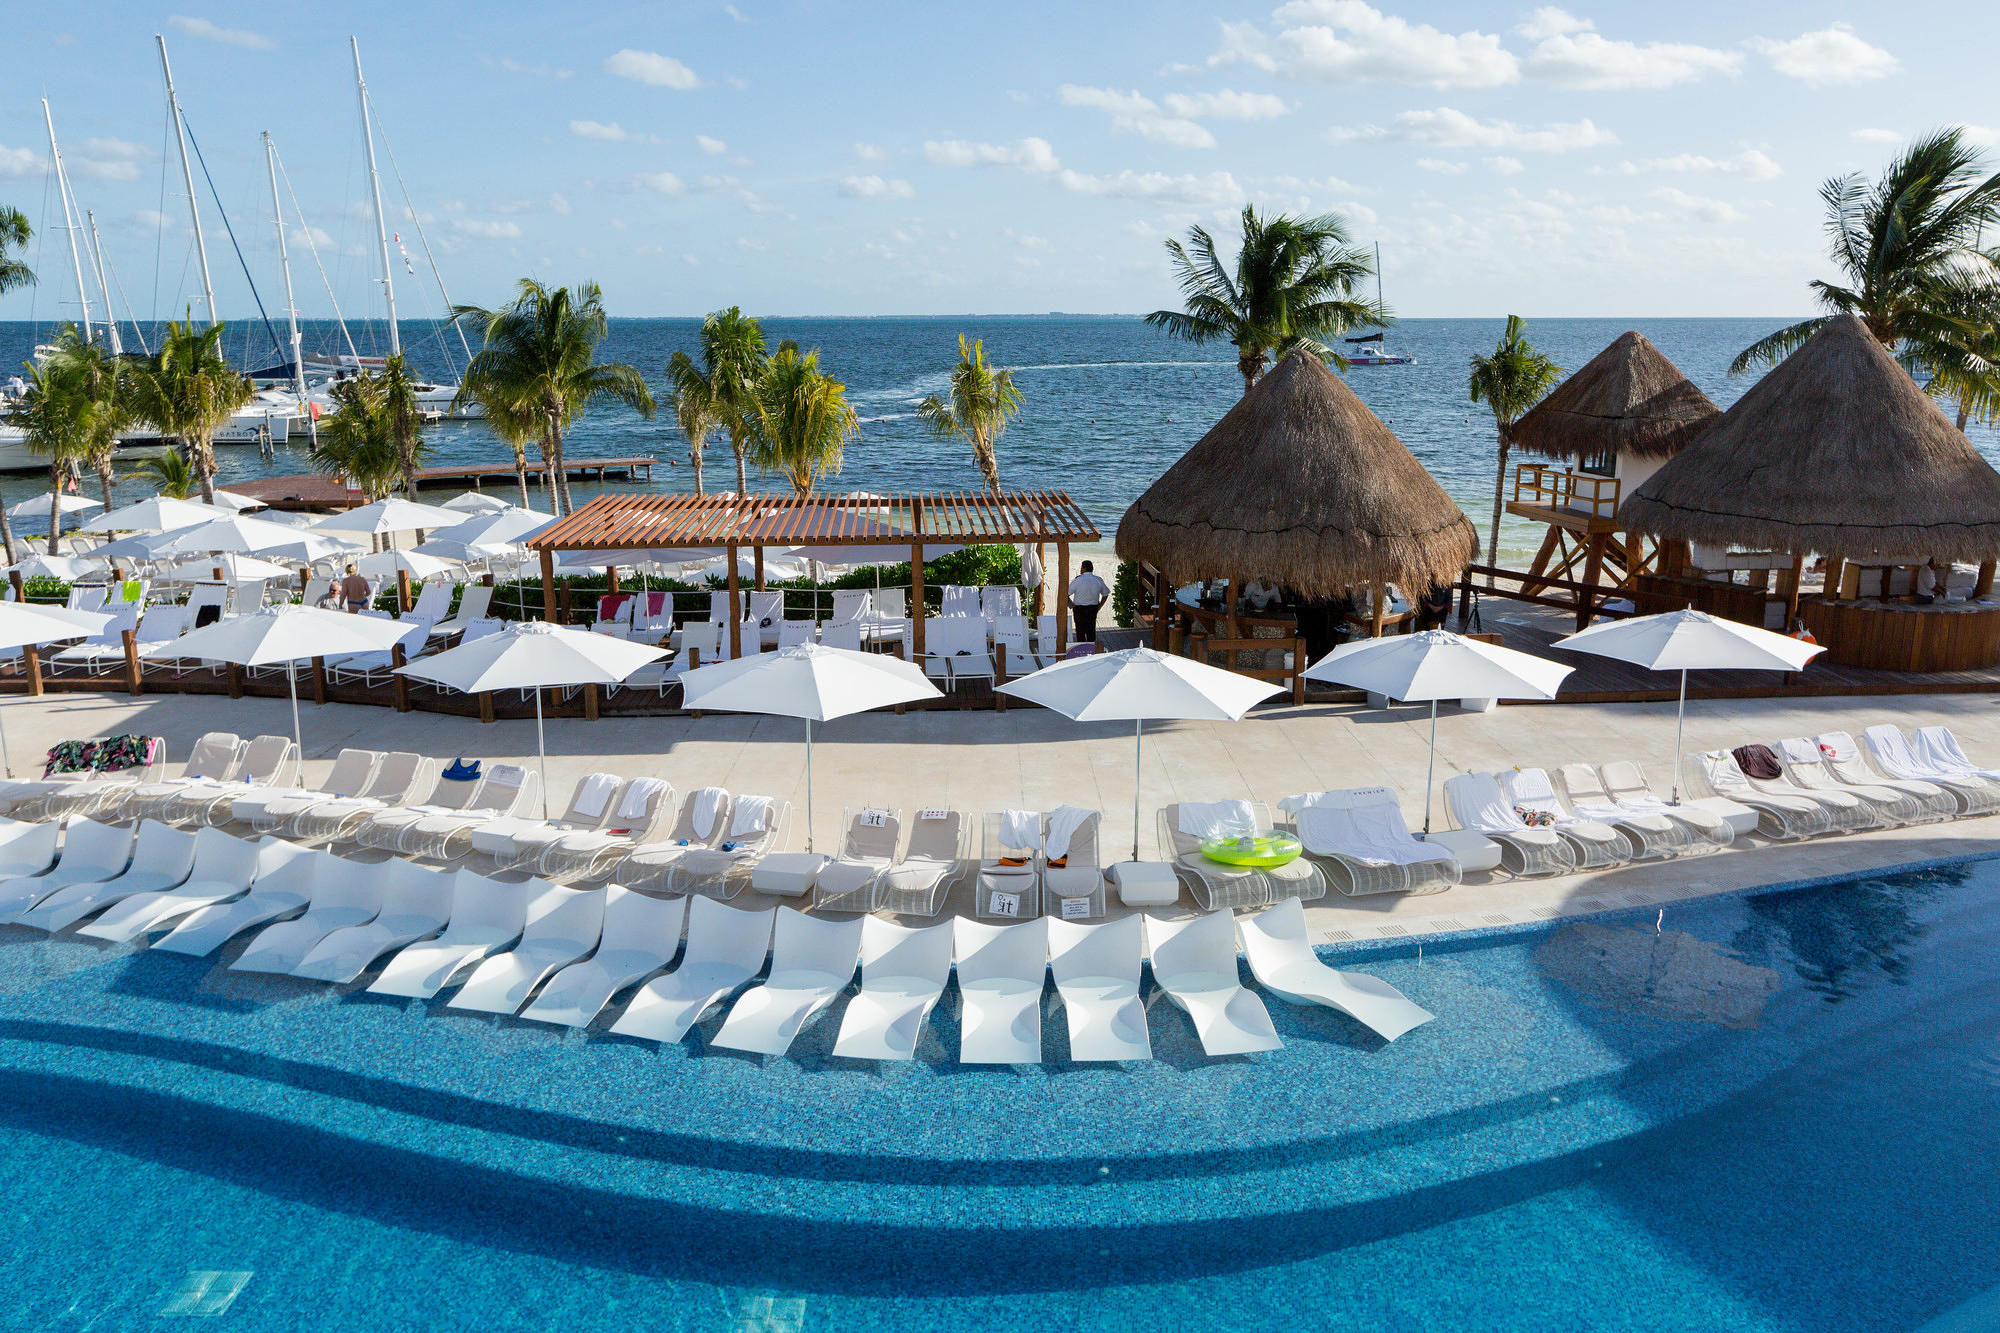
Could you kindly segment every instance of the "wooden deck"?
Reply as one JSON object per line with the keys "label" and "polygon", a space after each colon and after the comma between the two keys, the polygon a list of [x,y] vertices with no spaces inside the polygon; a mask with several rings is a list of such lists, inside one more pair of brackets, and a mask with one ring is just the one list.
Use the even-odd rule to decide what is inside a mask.
{"label": "wooden deck", "polygon": [[[233,483],[226,487],[233,493],[258,500],[276,510],[341,510],[357,506],[364,501],[347,491],[335,477],[319,474],[299,474]],[[657,459],[648,455],[606,458],[565,458],[564,471],[571,480],[603,481],[615,475],[631,481],[649,480]],[[512,463],[499,464],[450,466],[424,469],[418,474],[419,489],[457,486],[482,489],[482,483],[497,481],[511,486],[516,475]],[[528,463],[527,471],[530,482],[539,484],[545,465],[537,460]]]}

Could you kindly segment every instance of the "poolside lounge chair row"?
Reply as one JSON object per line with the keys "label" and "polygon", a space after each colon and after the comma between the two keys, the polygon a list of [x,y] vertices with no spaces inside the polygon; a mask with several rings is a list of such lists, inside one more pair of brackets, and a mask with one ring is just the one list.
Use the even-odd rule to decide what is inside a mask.
{"label": "poolside lounge chair row", "polygon": [[1811,738],[1788,738],[1773,746],[1752,743],[1730,751],[1711,751],[1691,757],[1691,784],[1756,810],[1760,833],[1781,840],[1925,823],[1986,814],[2000,808],[2000,770],[1982,770],[1970,762],[1946,726],[1920,728],[1913,738],[1891,724],[1868,727],[1861,746],[1846,732],[1834,731]]}

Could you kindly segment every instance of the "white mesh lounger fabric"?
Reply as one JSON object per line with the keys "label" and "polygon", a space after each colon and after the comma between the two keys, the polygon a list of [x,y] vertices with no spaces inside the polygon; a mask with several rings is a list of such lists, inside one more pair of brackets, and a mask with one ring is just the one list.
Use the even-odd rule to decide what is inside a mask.
{"label": "white mesh lounger fabric", "polygon": [[844,821],[845,831],[837,858],[821,867],[814,880],[814,907],[826,911],[867,912],[878,908],[880,879],[896,858],[903,828],[899,810],[871,808],[848,812]]}
{"label": "white mesh lounger fabric", "polygon": [[322,802],[353,796],[366,789],[383,757],[381,752],[357,748],[343,748],[338,753],[323,783],[316,789],[250,790],[236,795],[229,802],[231,818],[260,831],[275,832],[285,826],[291,818]]}
{"label": "white mesh lounger fabric", "polygon": [[1289,901],[1238,921],[1245,953],[1253,975],[1265,988],[1295,1003],[1323,1005],[1344,1012],[1386,1040],[1392,1041],[1435,1017],[1388,984],[1371,975],[1337,970],[1320,961],[1309,943],[1302,905]]}
{"label": "white mesh lounger fabric", "polygon": [[427,999],[436,995],[459,971],[512,944],[522,934],[534,881],[504,883],[459,867],[453,874],[449,924],[440,937],[408,945],[395,955],[368,989],[371,993]]}
{"label": "white mesh lounger fabric", "polygon": [[1275,1049],[1281,1045],[1263,1002],[1239,983],[1235,917],[1230,910],[1218,910],[1190,918],[1169,921],[1146,915],[1144,931],[1154,979],[1170,1000],[1189,1015],[1205,1053],[1211,1056],[1239,1055]]}
{"label": "white mesh lounger fabric", "polygon": [[228,822],[235,799],[247,794],[283,789],[297,777],[300,761],[299,747],[289,736],[263,735],[246,743],[230,780],[212,788],[205,784],[187,784],[164,806],[159,817],[166,822],[181,825],[204,823],[212,825]]}
{"label": "white mesh lounger fabric", "polygon": [[[726,901],[757,881],[789,836],[791,804],[765,796],[743,795],[732,801],[726,835],[715,847],[693,846],[669,868],[669,885],[673,892],[694,893]],[[811,873],[780,877],[781,882],[762,887],[767,891],[794,897],[803,896],[811,887]],[[817,868],[814,857],[805,858],[815,872]]]}
{"label": "white mesh lounger fabric", "polygon": [[655,892],[708,892],[704,889],[682,888],[676,881],[675,870],[681,859],[730,839],[725,836],[732,823],[733,800],[722,787],[709,786],[691,791],[680,807],[673,824],[662,839],[636,844],[618,864],[611,878],[625,886]]}
{"label": "white mesh lounger fabric", "polygon": [[[534,863],[541,876],[562,882],[606,878],[611,867],[634,847],[653,839],[664,825],[670,825],[676,814],[674,787],[662,779],[643,777],[631,779],[618,794],[603,822],[596,829],[558,833],[543,843]],[[547,834],[537,834],[536,842]]]}
{"label": "white mesh lounger fabric", "polygon": [[1855,784],[1844,781],[1833,772],[1817,741],[1806,736],[1781,739],[1776,748],[1785,765],[1787,775],[1795,785],[1812,792],[1836,791],[1854,796],[1871,809],[1878,824],[1887,827],[1928,821],[1926,807],[1914,798],[1889,786],[1875,783]]}
{"label": "white mesh lounger fabric", "polygon": [[1915,751],[1902,731],[1893,725],[1882,724],[1866,728],[1863,735],[1874,769],[1892,778],[1929,781],[1946,789],[1959,804],[1962,814],[1986,814],[2000,809],[2000,784],[1977,775],[1929,763]]}
{"label": "white mesh lounger fabric", "polygon": [[[1786,767],[1772,748],[1753,742],[1729,753],[1737,769],[1753,789],[1767,795],[1801,796],[1818,804],[1835,831],[1860,831],[1880,826],[1876,808],[1855,796],[1844,792],[1807,790],[1785,777]],[[1745,765],[1746,757],[1754,764],[1767,764],[1777,770],[1777,776],[1761,775]]]}
{"label": "white mesh lounger fabric", "polygon": [[1102,821],[1101,812],[1063,804],[1044,816],[1039,868],[1045,912],[1064,920],[1101,918],[1106,912],[1106,882],[1099,846]]}
{"label": "white mesh lounger fabric", "polygon": [[165,925],[170,921],[208,906],[241,898],[257,881],[304,851],[274,839],[251,841],[237,839],[218,830],[203,830],[201,835],[227,840],[210,855],[205,847],[197,848],[197,866],[187,881],[178,887],[129,896],[80,929],[78,934],[116,942],[127,942]]}
{"label": "white mesh lounger fabric", "polygon": [[1574,846],[1560,837],[1553,828],[1528,826],[1508,803],[1498,780],[1491,773],[1468,773],[1448,778],[1442,786],[1448,812],[1460,827],[1477,832],[1501,845],[1503,869],[1517,876],[1562,875],[1575,870]]}
{"label": "white mesh lounger fabric", "polygon": [[962,917],[954,920],[954,950],[961,1009],[959,1062],[963,1064],[1027,1064],[1041,1061],[1041,998],[1047,982],[1047,924],[1040,918],[1004,925],[988,924]]}
{"label": "white mesh lounger fabric", "polygon": [[878,911],[930,917],[939,911],[948,893],[974,866],[965,856],[966,822],[961,812],[944,809],[918,810],[903,857],[883,870],[877,892]]}
{"label": "white mesh lounger fabric", "polygon": [[833,920],[779,907],[773,938],[770,969],[766,979],[738,997],[711,1045],[771,1055],[783,1055],[808,1020],[826,1006],[846,987],[855,973],[863,926],[862,919]]}
{"label": "white mesh lounger fabric", "polygon": [[437,782],[437,762],[413,752],[389,752],[383,755],[366,786],[355,796],[318,802],[291,816],[285,825],[284,837],[307,842],[343,842],[351,840],[356,827],[379,811],[422,802],[432,794]]}
{"label": "white mesh lounger fabric", "polygon": [[1018,921],[1040,915],[1041,862],[1044,837],[1044,817],[1036,811],[1015,809],[989,813],[982,818],[982,844],[975,891],[974,916]]}
{"label": "white mesh lounger fabric", "polygon": [[1711,751],[1693,755],[1685,767],[1692,788],[1735,801],[1758,812],[1759,833],[1779,841],[1816,836],[1833,831],[1834,824],[1827,806],[1808,797],[1805,793],[1788,794],[1776,793],[1753,786],[1728,751]]}
{"label": "white mesh lounger fabric", "polygon": [[260,872],[249,893],[243,897],[198,907],[184,916],[152,947],[195,956],[206,956],[243,931],[296,913],[305,908],[310,901],[313,882],[324,864],[335,860],[330,854],[267,841],[260,853]]}
{"label": "white mesh lounger fabric", "polygon": [[185,785],[198,783],[213,785],[233,780],[245,747],[236,733],[217,731],[204,734],[195,741],[180,777],[162,782],[137,784],[124,793],[114,808],[119,819],[130,822],[148,818],[159,818]]}
{"label": "white mesh lounger fabric", "polygon": [[453,860],[468,853],[471,830],[492,819],[509,815],[523,816],[534,807],[539,794],[539,778],[537,773],[520,765],[488,763],[478,804],[456,812],[425,815],[403,829],[396,848],[403,854],[437,860]]}
{"label": "white mesh lounger fabric", "polygon": [[432,937],[445,927],[452,906],[452,874],[405,861],[393,860],[376,867],[385,879],[383,909],[372,921],[330,931],[309,950],[291,972],[296,976],[334,982],[352,982],[377,959],[406,945]]}
{"label": "white mesh lounger fabric", "polygon": [[604,920],[605,889],[588,890],[570,889],[535,881],[538,891],[531,898],[521,939],[513,949],[489,957],[479,964],[450,1001],[450,1007],[502,1014],[517,1013],[537,985],[554,972],[590,954],[598,944]]}
{"label": "white mesh lounger fabric", "polygon": [[618,992],[665,968],[680,949],[687,900],[683,898],[658,898],[614,885],[607,887],[602,932],[595,954],[565,967],[547,982],[537,997],[521,1013],[522,1018],[579,1028],[589,1025]]}
{"label": "white mesh lounger fabric", "polygon": [[1842,730],[1818,734],[1815,742],[1825,759],[1828,770],[1840,781],[1856,785],[1881,785],[1907,796],[1919,806],[1926,821],[1953,819],[1962,812],[1961,801],[1953,792],[1938,782],[1884,776],[1870,767],[1862,751],[1850,734]]}
{"label": "white mesh lounger fabric", "polygon": [[80,816],[67,821],[64,829],[61,851],[53,866],[43,873],[0,881],[0,920],[9,919],[69,885],[107,881],[123,873],[131,858],[136,830],[103,824]]}
{"label": "white mesh lounger fabric", "polygon": [[1570,843],[1575,852],[1577,868],[1595,868],[1623,864],[1632,858],[1632,846],[1616,828],[1603,822],[1578,818],[1563,806],[1546,771],[1539,768],[1517,768],[1500,774],[1503,791],[1516,812],[1525,810],[1552,819],[1556,833]]}
{"label": "white mesh lounger fabric", "polygon": [[[1691,802],[1673,804],[1660,798],[1651,788],[1640,766],[1632,761],[1610,761],[1600,766],[1598,773],[1606,793],[1619,808],[1637,813],[1657,813],[1681,826],[1697,839],[1697,847],[1706,844],[1710,851],[1733,843],[1737,830],[1729,819],[1708,805]],[[1730,810],[1753,814],[1748,808],[1724,801],[1721,797],[1709,796],[1709,802]]]}
{"label": "white mesh lounger fabric", "polygon": [[1288,796],[1279,805],[1292,814],[1293,825],[1307,856],[1318,860],[1335,888],[1349,896],[1382,893],[1436,893],[1462,881],[1462,869],[1448,848],[1414,838],[1407,830],[1396,793],[1382,786]]}
{"label": "white mesh lounger fabric", "polygon": [[1570,810],[1579,817],[1615,827],[1630,845],[1636,859],[1662,859],[1714,851],[1721,845],[1696,834],[1691,826],[1668,818],[1664,813],[1627,809],[1611,797],[1597,768],[1587,763],[1563,764],[1554,775]]}
{"label": "white mesh lounger fabric", "polygon": [[382,911],[387,883],[379,865],[365,865],[329,855],[314,871],[310,899],[306,912],[298,918],[268,926],[257,934],[231,966],[232,970],[289,974],[324,937],[337,929],[369,923]]}
{"label": "white mesh lounger fabric", "polygon": [[622,780],[614,773],[594,772],[577,781],[565,810],[552,821],[525,815],[504,815],[471,828],[468,841],[471,852],[487,855],[500,869],[538,859],[548,843],[568,832],[596,829],[608,819],[615,799],[623,790]]}
{"label": "white mesh lounger fabric", "polygon": [[776,909],[742,911],[705,897],[689,898],[686,944],[679,967],[644,984],[611,1027],[613,1033],[660,1042],[678,1042],[712,1005],[751,981],[763,968],[770,948]]}
{"label": "white mesh lounger fabric", "polygon": [[950,921],[913,929],[871,915],[861,923],[861,987],[846,1009],[834,1048],[834,1055],[857,1059],[906,1060],[912,1059],[926,1018],[941,996],[952,971],[953,927]]}
{"label": "white mesh lounger fabric", "polygon": [[1268,883],[1258,871],[1211,861],[1201,853],[1201,842],[1210,837],[1233,833],[1249,833],[1257,830],[1256,814],[1248,801],[1180,802],[1162,808],[1159,818],[1160,846],[1172,849],[1175,870],[1203,908],[1258,906],[1272,901]]}
{"label": "white mesh lounger fabric", "polygon": [[[130,896],[175,888],[187,881],[196,867],[198,846],[197,834],[149,820],[138,825],[131,864],[123,873],[108,880],[71,884],[45,897],[31,909],[8,918],[12,923],[49,932],[59,931]],[[202,830],[209,838],[235,841],[214,830]]]}
{"label": "white mesh lounger fabric", "polygon": [[1142,951],[1142,919],[1136,914],[1118,920],[1094,924],[1047,919],[1050,968],[1067,1024],[1071,1060],[1075,1061],[1119,1061],[1151,1058],[1145,1010],[1138,993]]}
{"label": "white mesh lounger fabric", "polygon": [[[372,813],[353,830],[354,841],[361,846],[397,852],[404,837],[423,819],[432,815],[459,814],[469,810],[487,810],[482,804],[490,768],[483,768],[473,777],[454,777],[449,767],[442,771],[430,801],[418,804],[385,808]],[[494,817],[489,810],[483,818]]]}

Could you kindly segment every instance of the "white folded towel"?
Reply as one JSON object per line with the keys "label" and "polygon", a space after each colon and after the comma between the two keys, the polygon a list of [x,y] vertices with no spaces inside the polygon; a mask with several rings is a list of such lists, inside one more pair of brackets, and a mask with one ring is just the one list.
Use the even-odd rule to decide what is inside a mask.
{"label": "white folded towel", "polygon": [[1438,844],[1418,841],[1409,835],[1400,818],[1400,810],[1394,806],[1345,807],[1314,804],[1297,811],[1296,824],[1302,845],[1309,851],[1323,855],[1337,853],[1373,865],[1394,864],[1401,865],[1451,860],[1453,854]]}
{"label": "white folded towel", "polygon": [[1860,759],[1859,747],[1850,734],[1843,731],[1835,731],[1817,735],[1816,742],[1822,754],[1830,761],[1836,763],[1849,763]]}
{"label": "white folded towel", "polygon": [[1490,773],[1460,775],[1445,782],[1446,801],[1456,820],[1463,828],[1482,833],[1516,834],[1527,831],[1527,826],[1508,803],[1498,781]]}
{"label": "white folded towel", "polygon": [[1034,848],[1041,839],[1041,815],[1037,811],[1010,809],[1001,813],[999,840],[1002,846],[1008,848]]}
{"label": "white folded towel", "polygon": [[1943,726],[1933,726],[1917,729],[1917,749],[1919,757],[1936,770],[1963,777],[1974,777],[1992,780],[2000,778],[2000,770],[1980,768],[1972,763],[1948,728]]}
{"label": "white folded towel", "polygon": [[1067,859],[1074,834],[1096,815],[1095,811],[1063,804],[1048,815],[1048,829],[1044,844],[1045,855],[1051,861]]}
{"label": "white folded towel", "polygon": [[489,785],[520,787],[526,780],[529,772],[525,767],[518,765],[493,763],[486,768],[486,777]]}
{"label": "white folded towel", "polygon": [[692,823],[697,836],[705,840],[712,835],[721,805],[727,794],[721,787],[705,787],[696,791],[691,798],[693,802]]}
{"label": "white folded towel", "polygon": [[628,782],[613,819],[630,824],[646,819],[649,814],[649,808],[657,795],[669,787],[664,780],[642,776]]}
{"label": "white folded towel", "polygon": [[1825,758],[1818,743],[1812,739],[1801,737],[1795,737],[1782,740],[1778,747],[1787,765],[1812,765],[1822,763]]}
{"label": "white folded towel", "polygon": [[1200,839],[1205,839],[1223,834],[1255,831],[1254,814],[1248,801],[1237,800],[1217,802],[1182,802],[1178,809],[1178,825],[1180,833]]}
{"label": "white folded towel", "polygon": [[749,795],[736,798],[729,833],[730,840],[761,834],[767,831],[775,802],[771,797]]}
{"label": "white folded towel", "polygon": [[619,782],[615,775],[604,773],[594,773],[586,777],[572,801],[572,807],[577,817],[594,821],[601,816],[612,792]]}

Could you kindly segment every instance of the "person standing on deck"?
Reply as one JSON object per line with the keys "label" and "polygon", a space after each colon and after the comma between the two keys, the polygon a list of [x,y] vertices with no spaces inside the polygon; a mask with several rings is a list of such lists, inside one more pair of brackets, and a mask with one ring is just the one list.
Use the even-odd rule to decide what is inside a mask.
{"label": "person standing on deck", "polygon": [[1104,581],[1094,573],[1093,562],[1085,559],[1081,565],[1079,576],[1070,583],[1068,592],[1075,632],[1075,641],[1081,643],[1096,643],[1096,619],[1103,604],[1109,598],[1110,590]]}
{"label": "person standing on deck", "polygon": [[358,613],[368,608],[370,601],[370,586],[367,578],[359,574],[356,564],[350,563],[345,567],[345,574],[339,585],[342,599],[349,613]]}

